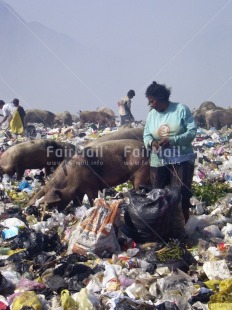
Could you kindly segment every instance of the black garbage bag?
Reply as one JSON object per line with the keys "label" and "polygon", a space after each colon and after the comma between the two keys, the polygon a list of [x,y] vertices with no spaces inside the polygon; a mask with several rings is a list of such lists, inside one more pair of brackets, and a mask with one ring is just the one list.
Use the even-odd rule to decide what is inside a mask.
{"label": "black garbage bag", "polygon": [[51,299],[54,295],[54,291],[48,287],[42,288],[36,287],[38,288],[34,288],[33,290],[38,296],[38,294],[43,295],[44,295],[46,300],[47,300]]}
{"label": "black garbage bag", "polygon": [[35,258],[34,257],[32,264],[33,262],[33,267],[35,270],[38,269],[39,273],[43,273],[47,268],[55,266],[54,265],[56,260],[56,256],[54,255],[50,255],[47,253],[43,251],[41,253],[37,254]]}
{"label": "black garbage bag", "polygon": [[75,292],[79,292],[83,287],[84,289],[84,285],[80,282],[79,277],[78,275],[74,275],[76,276],[69,278],[71,279],[67,279],[68,289],[68,290],[73,293]]}
{"label": "black garbage bag", "polygon": [[145,271],[151,274],[152,276],[157,268],[157,264],[155,263],[149,263],[149,264],[146,269]]}
{"label": "black garbage bag", "polygon": [[191,299],[189,301],[190,305],[192,305],[197,302],[200,301],[198,302],[204,303],[208,303],[210,301],[210,297],[215,293],[213,291],[209,291],[206,293],[202,293],[200,292],[196,295],[191,297]]}
{"label": "black garbage bag", "polygon": [[80,282],[89,277],[89,275],[93,273],[92,269],[89,267],[83,264],[76,264],[74,265],[68,265],[65,271],[64,275],[65,277],[70,278],[74,276],[76,276],[78,277],[78,281]]}
{"label": "black garbage bag", "polygon": [[63,289],[67,289],[67,284],[63,278],[57,275],[55,275],[48,279],[46,283],[49,288],[53,291],[57,292],[59,294]]}
{"label": "black garbage bag", "polygon": [[60,259],[60,263],[59,266],[54,269],[54,274],[61,275],[63,275],[65,271],[65,270],[68,266],[69,265],[74,265],[81,262],[87,262],[87,257],[79,254],[78,253],[74,253],[67,256],[65,256]]}
{"label": "black garbage bag", "polygon": [[25,212],[26,214],[31,215],[35,215],[33,216],[38,217],[40,216],[40,212],[38,208],[39,207],[34,206],[31,206],[27,207],[27,208]]}
{"label": "black garbage bag", "polygon": [[71,254],[67,256],[67,260],[66,260],[68,264],[74,264],[80,262],[87,262],[87,260],[88,260],[86,256],[81,255],[77,253],[73,253],[75,254]]}
{"label": "black garbage bag", "polygon": [[162,310],[180,310],[180,308],[173,302],[167,301],[163,303],[158,305],[155,309]]}
{"label": "black garbage bag", "polygon": [[5,294],[9,295],[13,293],[14,292],[14,288],[15,288],[13,284],[6,279],[2,274],[0,271],[0,295],[4,295]]}
{"label": "black garbage bag", "polygon": [[42,251],[46,251],[47,252],[52,251],[56,251],[58,254],[62,249],[62,245],[59,237],[57,233],[55,233],[52,235],[46,235],[42,233],[37,233],[34,231],[30,229],[24,229],[24,230],[20,232],[16,238],[12,241],[11,246],[10,246],[12,250],[19,249],[27,249],[32,258]]}
{"label": "black garbage bag", "polygon": [[17,253],[15,253],[11,255],[7,258],[7,261],[11,261],[15,263],[19,264],[24,260],[29,260],[31,258],[29,252],[25,250],[22,251]]}
{"label": "black garbage bag", "polygon": [[27,272],[29,272],[31,265],[30,263],[24,262],[18,262],[16,265],[15,271],[16,271],[22,275]]}
{"label": "black garbage bag", "polygon": [[66,247],[67,246],[62,245],[60,238],[57,232],[55,233],[54,233],[50,235],[48,235],[48,243],[47,247],[45,251],[54,251],[59,254],[59,253],[63,252]]}
{"label": "black garbage bag", "polygon": [[[171,237],[178,237],[173,235],[173,228],[171,224],[174,214],[178,212],[179,203],[181,198],[179,189],[175,187],[167,187],[163,189],[154,189],[147,194],[143,192],[138,192],[130,191],[130,202],[124,215],[125,224],[121,228],[122,232],[128,237],[132,238],[136,243],[154,242],[166,240]],[[182,227],[179,228],[178,233],[184,233],[184,221]]]}
{"label": "black garbage bag", "polygon": [[116,305],[115,309],[118,310],[147,310],[151,309],[152,310],[156,309],[156,307],[151,305],[145,304],[138,304],[131,300],[127,299],[122,299],[124,300],[119,301]]}
{"label": "black garbage bag", "polygon": [[22,249],[26,249],[33,255],[43,250],[47,246],[48,242],[48,236],[45,235],[41,233],[36,233],[35,231],[28,229],[24,229],[26,230],[21,231],[18,235],[13,241],[11,245],[11,249],[13,250],[21,248]]}
{"label": "black garbage bag", "polygon": [[112,188],[106,188],[105,191],[105,196],[111,196],[111,197],[116,195],[118,193]]}
{"label": "black garbage bag", "polygon": [[53,272],[54,275],[60,276],[62,277],[63,276],[68,265],[67,262],[63,262],[65,263],[60,264],[56,267],[55,268]]}

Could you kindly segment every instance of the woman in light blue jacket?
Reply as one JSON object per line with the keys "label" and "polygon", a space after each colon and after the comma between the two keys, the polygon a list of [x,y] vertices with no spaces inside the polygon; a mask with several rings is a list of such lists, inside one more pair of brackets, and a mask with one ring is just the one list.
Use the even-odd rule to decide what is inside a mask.
{"label": "woman in light blue jacket", "polygon": [[186,222],[189,217],[190,199],[192,195],[191,187],[194,169],[194,165],[195,155],[192,146],[192,142],[195,138],[197,129],[191,112],[188,107],[182,104],[169,101],[170,91],[166,86],[154,82],[146,89],[146,95],[151,109],[147,117],[144,132],[144,142],[146,147],[151,149],[150,161],[151,171],[151,181],[154,188],[162,188],[168,185],[180,187],[182,197],[182,210]]}

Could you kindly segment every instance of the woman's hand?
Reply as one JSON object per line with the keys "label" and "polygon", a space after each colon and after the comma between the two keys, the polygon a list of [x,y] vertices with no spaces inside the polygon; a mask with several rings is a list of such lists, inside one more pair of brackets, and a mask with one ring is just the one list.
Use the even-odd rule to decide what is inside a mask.
{"label": "woman's hand", "polygon": [[151,145],[152,149],[152,150],[157,151],[158,151],[158,150],[160,147],[159,142],[155,140],[153,140]]}
{"label": "woman's hand", "polygon": [[159,146],[162,147],[166,147],[170,146],[170,143],[168,138],[164,138],[160,140],[159,141]]}

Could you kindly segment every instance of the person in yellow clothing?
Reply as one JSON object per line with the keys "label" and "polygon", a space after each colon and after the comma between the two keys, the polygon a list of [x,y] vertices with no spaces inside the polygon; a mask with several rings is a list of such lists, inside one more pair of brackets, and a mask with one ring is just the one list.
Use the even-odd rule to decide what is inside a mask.
{"label": "person in yellow clothing", "polygon": [[2,100],[0,100],[0,109],[2,110],[2,114],[3,118],[0,123],[1,126],[2,124],[2,128],[6,130],[10,127],[10,130],[13,135],[22,135],[24,132],[24,118],[26,114],[23,108],[19,104],[19,100],[15,98],[12,102],[7,104]]}
{"label": "person in yellow clothing", "polygon": [[14,106],[14,109],[12,117],[10,123],[10,127],[12,134],[17,135],[22,135],[24,132],[24,118],[26,114],[23,108],[19,104],[19,99],[15,98],[12,102]]}

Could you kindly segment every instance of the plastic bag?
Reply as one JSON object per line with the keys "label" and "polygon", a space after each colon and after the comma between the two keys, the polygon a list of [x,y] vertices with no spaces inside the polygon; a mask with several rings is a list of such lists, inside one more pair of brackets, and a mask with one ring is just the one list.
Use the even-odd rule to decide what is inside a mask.
{"label": "plastic bag", "polygon": [[208,261],[204,263],[203,268],[203,269],[207,276],[210,280],[216,279],[217,280],[227,279],[231,278],[231,275],[226,262],[225,260],[221,260],[217,261]]}
{"label": "plastic bag", "polygon": [[122,232],[128,237],[132,238],[135,242],[140,243],[156,241],[162,241],[171,237],[177,238],[180,235],[184,233],[184,223],[182,211],[179,207],[180,197],[180,193],[177,188],[173,188],[160,189],[155,189],[146,195],[131,191],[130,194],[130,203],[124,215],[125,223],[122,227]]}
{"label": "plastic bag", "polygon": [[197,226],[200,230],[208,226],[212,225],[216,223],[216,220],[210,215],[203,214],[203,215],[196,216],[194,215],[190,215],[189,219],[186,224],[185,228],[186,234],[189,236],[187,237],[191,237],[195,230],[196,230]]}
{"label": "plastic bag", "polygon": [[232,280],[230,279],[226,280],[222,280],[219,285],[219,292],[215,294],[210,297],[209,308],[211,310],[227,310],[232,309],[232,295],[231,297],[232,289]]}
{"label": "plastic bag", "polygon": [[78,306],[77,310],[92,310],[97,309],[96,300],[92,294],[93,300],[94,304],[95,302],[95,306],[93,305],[92,300],[90,300],[91,293],[89,295],[86,288],[82,288],[80,292],[73,295],[73,299],[75,300]]}
{"label": "plastic bag", "polygon": [[24,131],[24,129],[22,121],[20,116],[18,110],[16,110],[10,122],[10,124],[11,132],[15,134],[22,134]]}
{"label": "plastic bag", "polygon": [[10,294],[12,293],[14,289],[14,285],[9,281],[7,280],[5,276],[4,277],[0,271],[0,294]]}
{"label": "plastic bag", "polygon": [[194,291],[194,287],[190,277],[186,274],[182,272],[179,271],[179,274],[175,275],[177,274],[170,275],[158,280],[157,283],[159,290],[161,293],[161,299],[160,297],[155,305],[158,305],[163,303],[167,301],[175,303],[178,307],[177,309],[185,309],[188,305],[188,301],[191,297]]}
{"label": "plastic bag", "polygon": [[73,232],[70,240],[68,250],[68,254],[75,253],[84,254],[87,252],[93,252],[100,256],[105,250],[110,253],[114,253],[120,251],[120,247],[116,238],[115,231],[113,225],[115,222],[118,215],[118,207],[121,201],[116,201],[110,205],[103,199],[96,199],[95,202],[95,206],[87,211],[82,218],[77,227]]}
{"label": "plastic bag", "polygon": [[12,306],[12,310],[20,310],[24,307],[30,307],[34,309],[35,310],[42,310],[42,305],[38,297],[35,292],[31,291],[26,291],[28,292],[24,292],[20,295],[15,297]]}
{"label": "plastic bag", "polygon": [[142,303],[141,301],[135,302],[137,301],[133,301],[127,298],[124,298],[124,299],[117,301],[116,306],[115,308],[111,308],[109,309],[122,310],[134,310],[138,309],[143,310],[143,309],[150,310],[148,309],[153,310],[157,308],[153,308],[155,307],[144,302]]}
{"label": "plastic bag", "polygon": [[116,291],[120,289],[120,282],[117,277],[121,274],[122,267],[117,265],[112,265],[106,262],[105,263],[105,267],[104,276],[102,284],[104,288],[106,288],[107,291]]}
{"label": "plastic bag", "polygon": [[0,296],[0,309],[3,310],[9,310],[10,309],[8,305],[8,303],[5,297],[1,295]]}
{"label": "plastic bag", "polygon": [[78,306],[74,299],[71,297],[68,290],[63,290],[61,293],[61,304],[64,310],[68,310],[72,309],[73,310],[78,309]]}
{"label": "plastic bag", "polygon": [[218,226],[214,225],[210,225],[210,226],[205,227],[202,232],[203,232],[204,236],[208,238],[216,237],[218,238],[222,238],[222,235],[220,229],[219,230]]}

